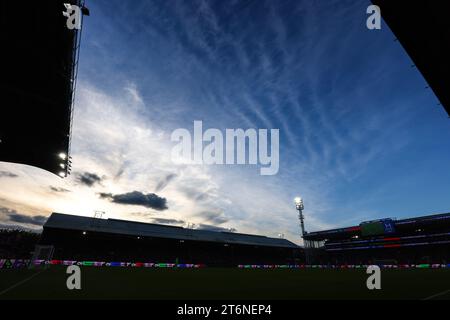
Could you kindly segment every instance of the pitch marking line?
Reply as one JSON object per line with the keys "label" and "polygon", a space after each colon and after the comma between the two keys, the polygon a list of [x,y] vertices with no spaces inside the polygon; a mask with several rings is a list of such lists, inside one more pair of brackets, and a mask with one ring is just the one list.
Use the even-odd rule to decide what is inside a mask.
{"label": "pitch marking line", "polygon": [[440,296],[444,295],[448,293],[450,293],[450,289],[445,291],[444,291],[433,295],[425,298],[421,300],[430,300]]}
{"label": "pitch marking line", "polygon": [[30,280],[36,276],[47,270],[45,269],[35,273],[29,277],[21,281],[20,281],[6,289],[0,292],[0,296],[13,289],[17,287]]}

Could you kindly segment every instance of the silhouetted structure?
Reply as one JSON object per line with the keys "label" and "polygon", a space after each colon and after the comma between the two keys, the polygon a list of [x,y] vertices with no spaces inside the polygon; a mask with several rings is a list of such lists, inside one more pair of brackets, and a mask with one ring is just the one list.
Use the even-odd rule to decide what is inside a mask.
{"label": "silhouetted structure", "polygon": [[430,1],[384,0],[372,0],[372,3],[379,6],[381,10],[381,15],[411,58],[430,86],[450,116],[450,92],[449,88],[450,80],[450,46],[448,45],[450,37],[450,22],[448,8],[448,1],[440,0]]}
{"label": "silhouetted structure", "polygon": [[[25,164],[41,168],[62,176],[68,175],[70,169],[69,163],[72,108],[76,77],[80,30],[70,30],[66,25],[67,18],[62,13],[66,10],[64,3],[74,4],[83,7],[84,0],[47,0],[38,2],[10,1],[2,1],[0,5],[0,25],[2,44],[0,67],[2,107],[0,109],[0,161]],[[58,156],[64,154],[64,159]]]}
{"label": "silhouetted structure", "polygon": [[389,260],[399,264],[436,263],[450,262],[450,213],[440,214],[399,220],[391,219],[386,219],[364,222],[357,226],[308,233],[304,238],[313,248],[313,263],[320,264],[369,264]]}
{"label": "silhouetted structure", "polygon": [[300,261],[301,248],[286,239],[236,233],[189,229],[180,227],[111,219],[101,219],[53,213],[43,227],[43,232],[40,244],[45,245],[53,245],[55,249],[54,258],[64,260],[126,261],[165,263],[186,263],[205,264],[209,266],[236,266],[240,264],[292,264]]}

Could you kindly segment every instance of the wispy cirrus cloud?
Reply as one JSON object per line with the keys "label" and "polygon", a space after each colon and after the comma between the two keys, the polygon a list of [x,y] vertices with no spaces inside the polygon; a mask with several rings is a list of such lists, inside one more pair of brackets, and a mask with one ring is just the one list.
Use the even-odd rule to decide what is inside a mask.
{"label": "wispy cirrus cloud", "polygon": [[173,173],[169,173],[171,174],[168,174],[160,180],[158,182],[155,188],[155,191],[158,192],[162,190],[173,180],[177,177],[177,174]]}
{"label": "wispy cirrus cloud", "polygon": [[[365,10],[369,1],[207,1],[171,2],[146,0],[131,4],[121,1],[97,1],[91,4],[96,16],[86,22],[80,61],[72,142],[73,170],[83,175],[85,184],[77,174],[62,182],[35,169],[3,166],[3,170],[17,173],[19,177],[7,180],[11,187],[0,189],[0,197],[18,202],[19,192],[35,208],[88,215],[97,210],[106,211],[109,216],[147,221],[167,219],[166,223],[207,225],[269,235],[284,233],[290,240],[299,241],[293,197],[300,194],[305,198],[307,230],[316,230],[393,214],[397,216],[417,214],[448,209],[448,169],[443,165],[450,157],[447,146],[448,124],[429,108],[435,103],[432,94],[423,90],[424,82],[417,70],[411,69],[409,59],[387,28],[371,33],[365,26]],[[280,128],[280,173],[273,177],[260,177],[252,167],[175,166],[170,159],[171,144],[169,137],[172,130],[182,127],[190,129],[194,120],[203,120],[205,126],[217,128]],[[166,200],[167,209],[160,211],[141,204],[142,214],[135,214],[136,206],[114,203],[114,196],[127,194],[138,189],[140,198],[153,193]],[[47,186],[68,189],[72,192],[57,192]],[[99,193],[109,194],[107,199],[98,198]],[[163,212],[165,217],[153,216]]]}

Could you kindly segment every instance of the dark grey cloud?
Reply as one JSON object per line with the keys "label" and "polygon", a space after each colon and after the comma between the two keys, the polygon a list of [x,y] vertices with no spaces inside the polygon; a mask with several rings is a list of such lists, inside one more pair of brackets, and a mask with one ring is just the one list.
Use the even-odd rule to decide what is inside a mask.
{"label": "dark grey cloud", "polygon": [[6,219],[5,220],[3,216],[1,221],[6,222],[11,222],[15,223],[32,225],[37,226],[41,226],[46,222],[47,218],[48,217],[40,215],[34,216],[25,215],[20,213],[19,213],[15,210],[3,207],[0,207],[0,213],[5,215]]}
{"label": "dark grey cloud", "polygon": [[70,190],[63,188],[51,186],[49,187],[51,191],[59,193],[64,193],[71,192]]}
{"label": "dark grey cloud", "polygon": [[38,228],[30,228],[16,224],[1,224],[0,222],[0,229],[17,230],[36,233],[38,234],[42,231]]}
{"label": "dark grey cloud", "polygon": [[185,224],[187,223],[183,220],[172,219],[160,218],[152,218],[152,223],[160,224],[164,224],[175,225],[180,226]]}
{"label": "dark grey cloud", "polygon": [[165,177],[158,182],[156,188],[155,187],[155,192],[158,192],[164,189],[173,179],[177,177],[177,174],[172,173],[165,176]]}
{"label": "dark grey cloud", "polygon": [[76,176],[77,181],[82,184],[86,186],[91,187],[95,185],[96,184],[100,184],[103,179],[101,177],[94,173],[85,172],[83,173],[78,173]]}
{"label": "dark grey cloud", "polygon": [[137,205],[146,207],[161,211],[168,209],[167,202],[166,198],[161,197],[153,193],[145,194],[141,192],[137,191],[127,193],[123,194],[118,194],[114,195],[110,193],[98,193],[101,198],[110,200],[112,202],[125,205]]}
{"label": "dark grey cloud", "polygon": [[48,217],[37,215],[39,216],[29,216],[17,213],[13,214],[9,214],[9,220],[13,222],[41,226],[46,222],[47,218]]}
{"label": "dark grey cloud", "polygon": [[0,178],[15,178],[19,176],[15,174],[8,171],[0,171]]}
{"label": "dark grey cloud", "polygon": [[195,229],[200,230],[212,231],[219,232],[234,232],[237,230],[233,228],[225,228],[212,225],[204,224],[197,224],[195,228]]}

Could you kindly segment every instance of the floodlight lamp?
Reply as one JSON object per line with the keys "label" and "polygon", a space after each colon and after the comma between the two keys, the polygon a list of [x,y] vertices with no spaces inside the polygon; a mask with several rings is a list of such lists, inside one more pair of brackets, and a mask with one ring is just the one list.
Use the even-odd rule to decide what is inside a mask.
{"label": "floodlight lamp", "polygon": [[296,209],[298,210],[302,210],[304,209],[303,200],[301,197],[297,197],[293,200],[295,201]]}
{"label": "floodlight lamp", "polygon": [[59,176],[63,178],[67,176],[66,175],[65,172],[61,171],[59,174]]}
{"label": "floodlight lamp", "polygon": [[66,160],[67,156],[66,154],[62,152],[62,153],[59,154],[59,156],[62,160]]}

